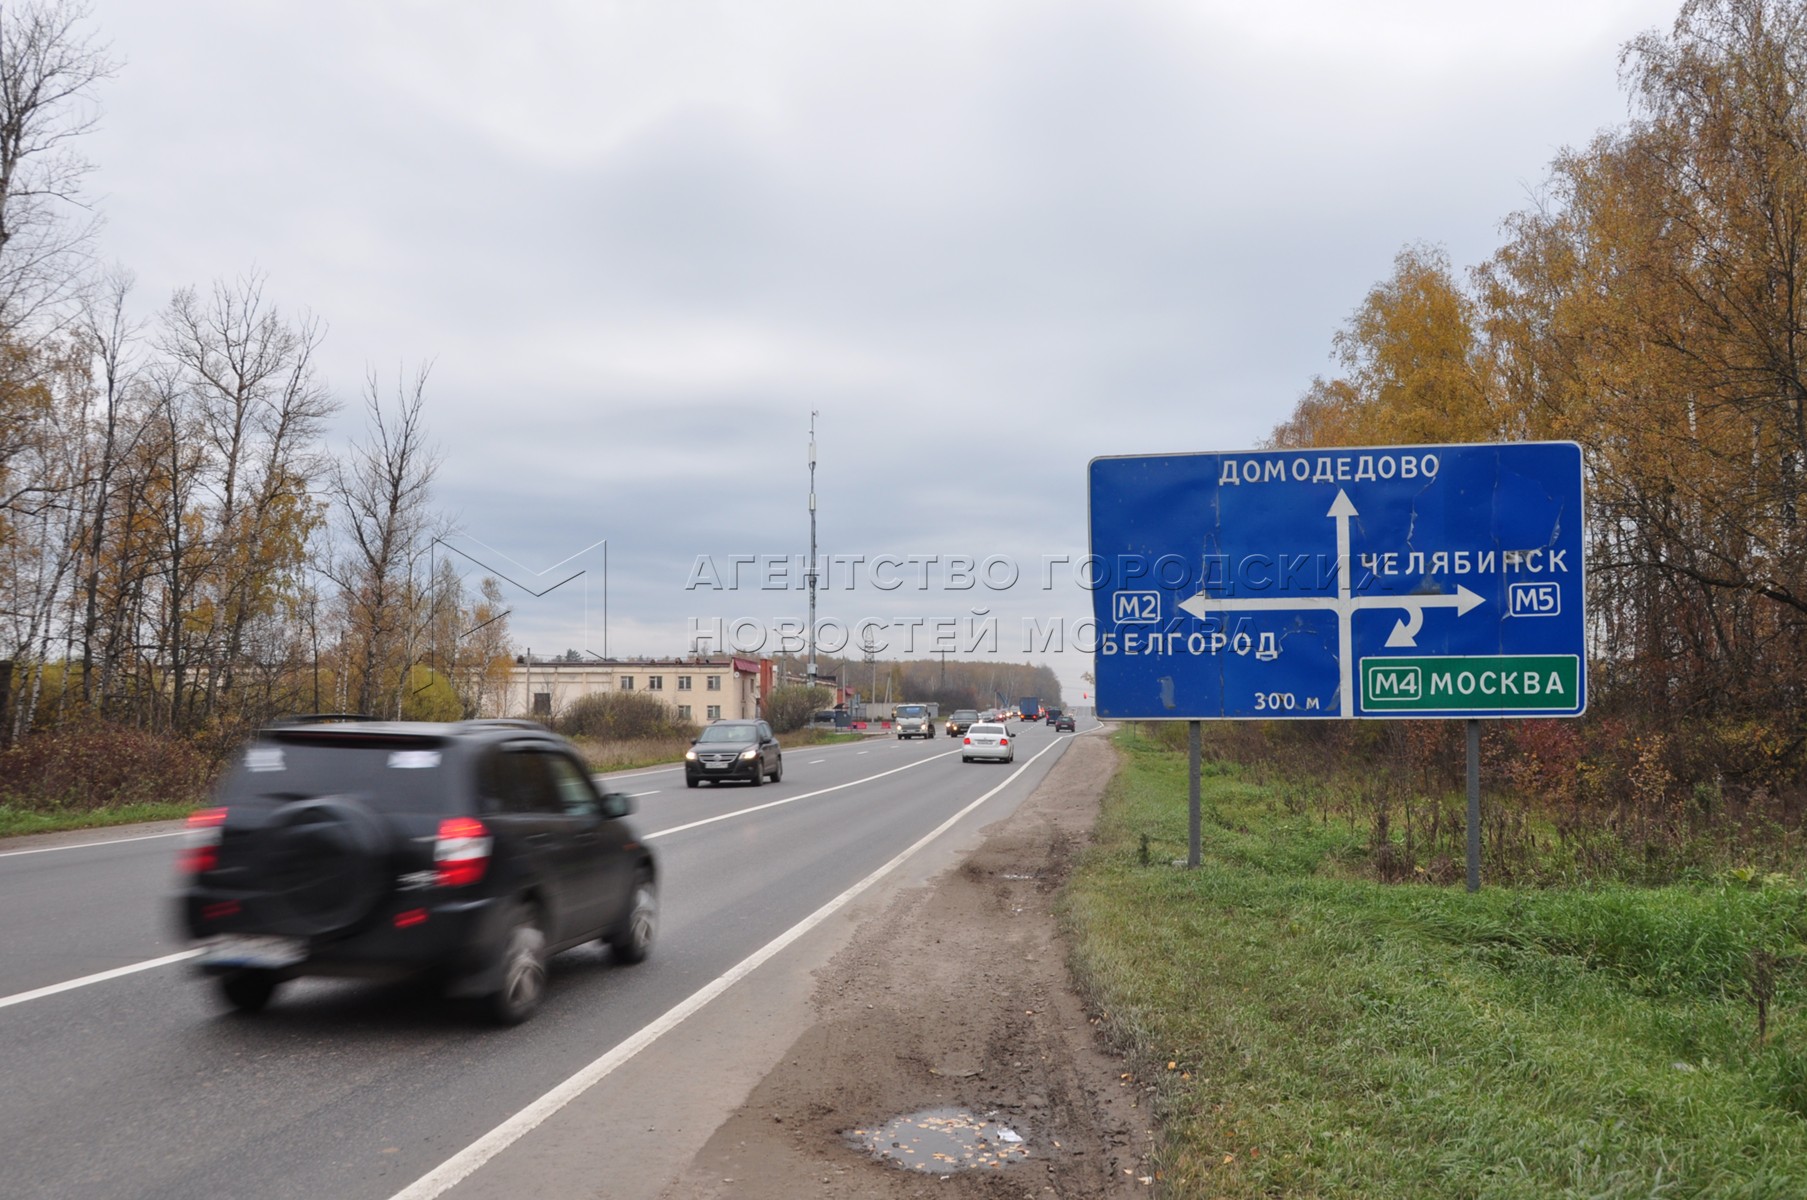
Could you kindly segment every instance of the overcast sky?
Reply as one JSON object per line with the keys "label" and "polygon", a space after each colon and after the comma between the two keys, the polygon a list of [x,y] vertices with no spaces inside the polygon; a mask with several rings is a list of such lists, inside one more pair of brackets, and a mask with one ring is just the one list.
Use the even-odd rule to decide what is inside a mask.
{"label": "overcast sky", "polygon": [[[802,618],[802,592],[686,590],[699,558],[804,552],[809,413],[818,415],[819,545],[834,555],[1006,555],[1023,565],[1012,592],[855,588],[822,595],[823,618],[1002,616],[1000,651],[1021,661],[1020,618],[1079,620],[1089,601],[1064,567],[1044,592],[1042,559],[1085,551],[1085,465],[1093,455],[1240,449],[1263,439],[1328,362],[1331,336],[1410,241],[1440,243],[1463,269],[1497,248],[1501,218],[1530,204],[1554,154],[1627,117],[1616,69],[1624,41],[1673,20],[1678,0],[1293,0],[1285,4],[1115,0],[569,0],[508,8],[487,0],[95,0],[95,26],[124,65],[102,88],[103,126],[86,144],[105,224],[100,253],[136,272],[141,310],[158,308],[175,288],[260,270],[284,312],[313,311],[329,325],[323,365],[352,435],[367,367],[391,380],[430,360],[429,426],[444,455],[435,499],[460,522],[463,548],[529,582],[561,558],[586,575],[540,601],[510,587],[516,641],[542,650],[603,650],[600,540],[608,539],[608,651],[663,655],[685,651],[692,618]],[[1053,661],[1074,700],[1087,658],[1070,652]]]}

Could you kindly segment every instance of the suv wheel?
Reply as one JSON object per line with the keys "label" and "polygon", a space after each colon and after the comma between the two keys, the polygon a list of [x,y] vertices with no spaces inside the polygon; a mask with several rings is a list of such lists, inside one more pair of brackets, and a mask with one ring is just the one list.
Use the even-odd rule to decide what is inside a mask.
{"label": "suv wheel", "polygon": [[490,1016],[500,1024],[513,1025],[526,1020],[541,1005],[546,989],[545,938],[532,907],[524,902],[517,902],[511,915],[501,954],[501,982],[498,990],[487,997]]}
{"label": "suv wheel", "polygon": [[389,834],[379,818],[361,802],[344,796],[325,796],[284,804],[258,840],[257,877],[265,884],[269,931],[283,936],[310,937],[352,929],[371,916],[388,891],[387,854]]}
{"label": "suv wheel", "polygon": [[780,756],[774,769],[771,776],[771,781],[775,784],[782,781],[783,773],[783,768],[782,757]]}
{"label": "suv wheel", "polygon": [[644,961],[650,953],[657,929],[657,887],[648,873],[643,869],[637,872],[628,908],[606,939],[616,960],[626,964],[636,964]]}
{"label": "suv wheel", "polygon": [[234,971],[220,977],[219,986],[222,996],[236,1011],[248,1014],[260,1013],[267,1005],[281,981],[275,972],[267,969],[246,968]]}

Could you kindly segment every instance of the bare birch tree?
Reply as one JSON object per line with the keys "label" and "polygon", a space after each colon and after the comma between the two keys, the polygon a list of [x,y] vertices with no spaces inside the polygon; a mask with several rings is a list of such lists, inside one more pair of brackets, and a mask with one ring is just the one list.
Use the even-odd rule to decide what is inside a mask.
{"label": "bare birch tree", "polygon": [[46,344],[64,325],[64,302],[79,292],[85,251],[95,224],[80,188],[90,165],[75,151],[74,143],[93,128],[98,114],[93,98],[94,85],[111,73],[114,65],[85,29],[88,8],[77,0],[32,3],[0,5],[0,520],[57,495],[41,478],[11,479],[8,466],[33,445],[44,372],[53,370],[57,352]]}
{"label": "bare birch tree", "polygon": [[10,339],[72,293],[82,273],[71,261],[86,249],[96,222],[82,193],[83,180],[92,167],[75,149],[75,143],[96,126],[95,84],[113,74],[116,64],[86,29],[90,8],[79,0],[31,1],[0,6],[0,335]]}
{"label": "bare birch tree", "polygon": [[357,711],[371,713],[379,706],[398,716],[412,655],[410,643],[418,619],[414,610],[426,590],[418,575],[430,535],[429,492],[441,456],[428,442],[423,420],[427,367],[422,367],[408,386],[398,378],[394,406],[386,408],[375,372],[366,377],[367,435],[333,468],[332,489],[338,512],[342,551],[334,557],[331,574],[338,588],[346,626],[346,651]]}
{"label": "bare birch tree", "polygon": [[[178,372],[210,457],[209,488],[213,495],[207,539],[212,562],[207,584],[208,652],[218,665],[208,673],[204,709],[208,712],[233,689],[244,662],[249,630],[299,602],[308,538],[323,518],[309,491],[324,465],[317,447],[321,428],[337,406],[316,377],[313,360],[324,332],[311,316],[290,323],[263,298],[264,276],[254,272],[230,284],[218,282],[204,300],[192,289],[178,290],[164,314],[159,346]],[[282,650],[265,645],[262,666]]]}
{"label": "bare birch tree", "polygon": [[84,706],[94,702],[94,649],[102,619],[101,598],[103,563],[113,519],[119,507],[116,489],[121,464],[144,426],[133,422],[126,406],[133,368],[130,350],[139,330],[126,316],[126,301],[132,286],[131,274],[116,268],[84,306],[81,320],[82,331],[94,358],[97,412],[93,416],[81,508],[85,522],[81,540],[81,613],[78,636],[82,668],[81,695]]}

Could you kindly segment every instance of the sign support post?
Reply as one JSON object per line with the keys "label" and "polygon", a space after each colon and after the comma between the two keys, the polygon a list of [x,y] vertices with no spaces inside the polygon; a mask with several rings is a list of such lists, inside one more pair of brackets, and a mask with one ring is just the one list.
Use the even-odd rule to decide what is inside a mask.
{"label": "sign support post", "polygon": [[1188,868],[1195,869],[1200,866],[1202,858],[1201,751],[1201,722],[1192,719],[1188,724],[1189,791],[1189,843]]}
{"label": "sign support post", "polygon": [[1466,721],[1467,763],[1467,892],[1474,893],[1480,889],[1481,822],[1480,805],[1480,721],[1471,718]]}

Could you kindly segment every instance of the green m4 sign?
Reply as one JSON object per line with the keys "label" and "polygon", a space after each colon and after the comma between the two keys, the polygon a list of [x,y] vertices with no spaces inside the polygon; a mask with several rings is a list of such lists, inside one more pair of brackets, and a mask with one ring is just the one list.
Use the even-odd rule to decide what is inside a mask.
{"label": "green m4 sign", "polygon": [[1561,709],[1575,705],[1580,693],[1580,661],[1575,655],[1510,655],[1502,656],[1440,656],[1363,658],[1360,665],[1361,704],[1364,710],[1395,713],[1471,711],[1490,712]]}

